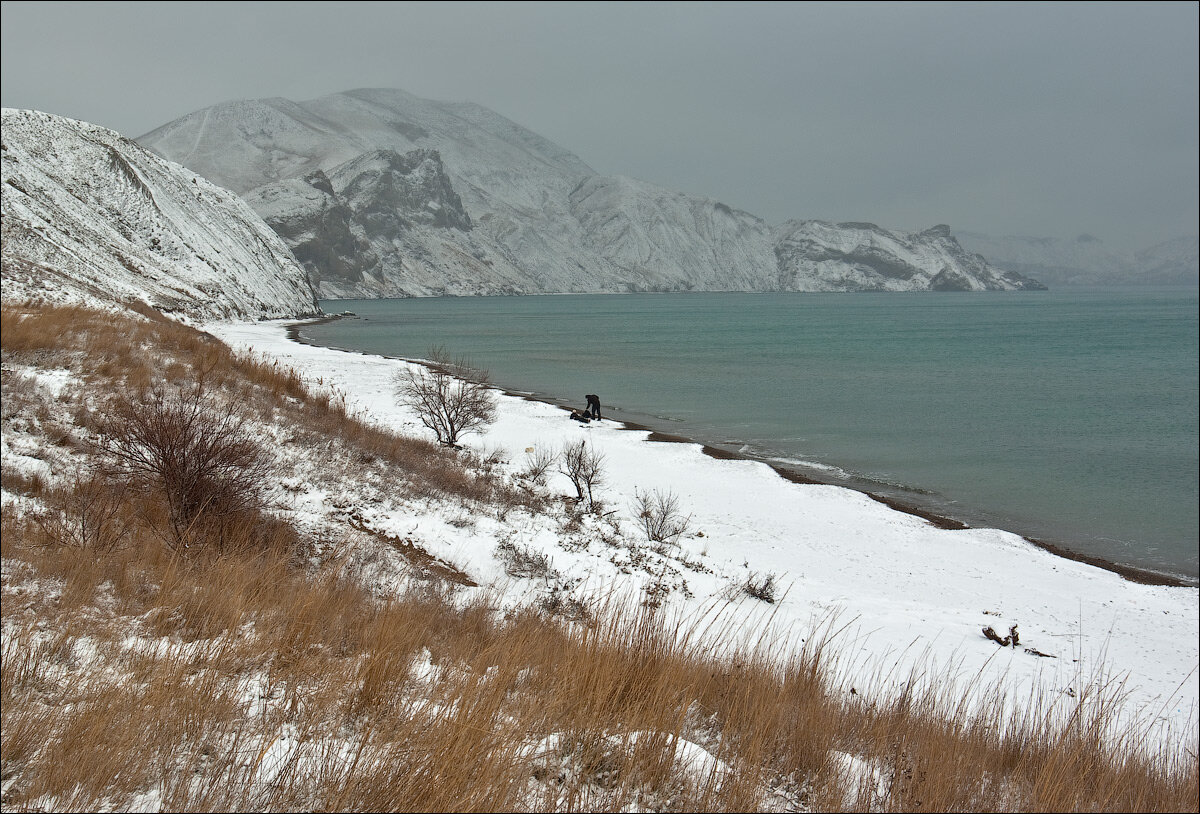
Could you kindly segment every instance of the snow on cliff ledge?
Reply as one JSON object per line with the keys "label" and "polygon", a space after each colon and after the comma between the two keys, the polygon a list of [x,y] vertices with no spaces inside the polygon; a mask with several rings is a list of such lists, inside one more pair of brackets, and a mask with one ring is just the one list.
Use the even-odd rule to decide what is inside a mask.
{"label": "snow on cliff ledge", "polygon": [[279,318],[320,313],[308,279],[283,242],[239,197],[154,154],[109,129],[35,111],[4,109],[2,113],[2,264],[4,300],[108,302],[142,301],[162,310],[199,318]]}

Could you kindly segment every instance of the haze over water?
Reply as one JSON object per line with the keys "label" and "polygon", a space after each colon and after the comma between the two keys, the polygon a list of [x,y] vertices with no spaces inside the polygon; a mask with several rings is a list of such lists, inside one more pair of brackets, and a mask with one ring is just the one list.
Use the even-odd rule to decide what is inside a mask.
{"label": "haze over water", "polygon": [[303,327],[302,335],[318,344],[392,356],[423,358],[437,345],[490,371],[498,386],[583,408],[585,393],[598,393],[607,415],[761,457],[836,482],[889,495],[978,526],[999,527],[1122,563],[1197,578],[1198,290],[1191,288],[952,294],[737,294],[591,295],[324,301],[327,313],[353,310],[360,318]]}

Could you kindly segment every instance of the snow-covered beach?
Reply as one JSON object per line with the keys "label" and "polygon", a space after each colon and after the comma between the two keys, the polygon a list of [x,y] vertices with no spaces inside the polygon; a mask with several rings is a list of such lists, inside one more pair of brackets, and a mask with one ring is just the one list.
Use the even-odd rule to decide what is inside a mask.
{"label": "snow-covered beach", "polygon": [[[1126,697],[1125,713],[1154,724],[1156,740],[1195,748],[1200,687],[1200,592],[1196,588],[1138,584],[1105,569],[1057,556],[1014,534],[994,529],[945,529],[847,488],[790,482],[763,462],[711,457],[699,444],[651,442],[649,429],[629,429],[611,421],[581,427],[556,406],[504,394],[500,399],[498,420],[481,435],[466,435],[463,443],[478,450],[498,453],[514,471],[521,469],[528,450],[559,450],[564,442],[584,437],[604,458],[605,481],[598,492],[607,512],[633,527],[635,494],[659,490],[677,495],[682,513],[691,515],[690,532],[680,539],[680,560],[695,565],[652,577],[605,551],[563,547],[551,526],[529,519],[479,517],[466,525],[441,511],[374,513],[372,527],[397,534],[416,534],[431,552],[461,567],[485,588],[500,591],[516,603],[531,587],[508,578],[491,553],[502,540],[545,554],[568,583],[593,593],[642,587],[656,578],[671,588],[665,601],[680,618],[699,620],[717,612],[757,636],[768,624],[781,648],[824,629],[840,631],[832,644],[844,677],[860,691],[895,689],[912,676],[953,680],[981,688],[1003,681],[1015,698],[1073,699],[1104,680]],[[310,384],[339,392],[352,412],[389,427],[423,436],[418,420],[395,402],[393,377],[405,361],[315,347],[290,340],[286,322],[219,323],[203,326],[236,349],[253,352],[296,369]],[[770,605],[745,597],[733,599],[729,588],[766,575],[777,580],[779,599]],[[1002,648],[982,635],[986,626],[1005,636],[1016,624],[1021,643]],[[564,494],[573,491],[564,476],[552,475],[551,486]],[[322,512],[319,498],[308,509]]]}

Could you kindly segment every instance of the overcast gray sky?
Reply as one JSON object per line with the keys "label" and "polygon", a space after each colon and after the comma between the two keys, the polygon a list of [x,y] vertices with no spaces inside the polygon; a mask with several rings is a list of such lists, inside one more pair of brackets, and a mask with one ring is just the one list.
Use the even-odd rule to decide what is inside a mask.
{"label": "overcast gray sky", "polygon": [[626,175],[722,201],[776,223],[789,218],[870,221],[910,231],[945,222],[959,230],[1058,237],[1093,233],[1114,248],[1136,249],[1197,231],[1199,162],[1198,4],[716,3],[103,3],[3,2],[0,32],[0,102],[6,107],[31,108],[101,124],[133,138],[184,114],[222,101],[277,96],[301,100],[359,87],[395,87],[429,99],[478,102],[567,148],[601,173]]}

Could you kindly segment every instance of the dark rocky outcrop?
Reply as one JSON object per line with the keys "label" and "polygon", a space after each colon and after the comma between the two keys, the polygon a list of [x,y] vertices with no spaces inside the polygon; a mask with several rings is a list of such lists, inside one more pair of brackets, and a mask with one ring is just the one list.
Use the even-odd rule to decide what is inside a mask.
{"label": "dark rocky outcrop", "polygon": [[374,266],[377,259],[371,251],[369,243],[353,233],[353,211],[336,194],[328,177],[320,169],[304,177],[261,187],[247,194],[246,198],[291,249],[296,258],[304,267],[314,287],[318,287],[323,281],[336,281],[346,285],[363,281],[363,271]]}
{"label": "dark rocky outcrop", "polygon": [[469,231],[472,227],[471,220],[445,172],[439,152],[428,149],[418,149],[402,155],[392,150],[380,150],[365,154],[331,170],[333,186],[354,213],[355,220],[364,227],[369,235],[395,237],[403,230],[418,225]]}

